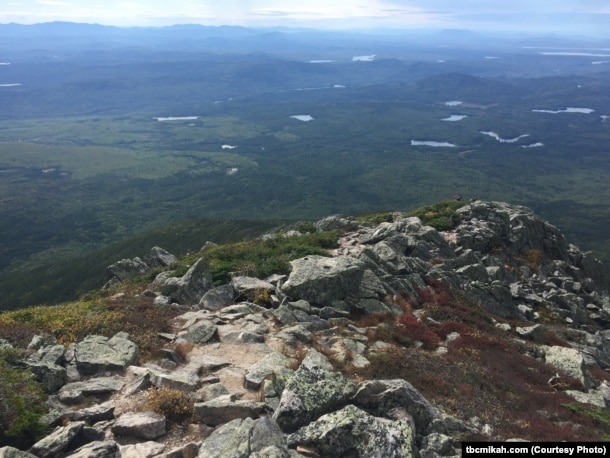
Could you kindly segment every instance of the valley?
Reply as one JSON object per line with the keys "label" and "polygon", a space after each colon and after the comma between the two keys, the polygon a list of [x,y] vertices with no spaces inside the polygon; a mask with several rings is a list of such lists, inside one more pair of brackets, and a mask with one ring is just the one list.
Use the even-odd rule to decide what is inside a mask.
{"label": "valley", "polygon": [[[179,253],[197,249],[218,234],[214,230],[181,240],[179,249],[163,228],[200,221],[236,222],[238,237],[255,236],[272,223],[311,220],[331,214],[351,215],[380,210],[408,210],[451,198],[456,193],[467,199],[501,200],[530,207],[561,229],[573,241],[610,265],[608,155],[610,91],[609,67],[587,51],[552,51],[567,44],[548,37],[543,47],[529,47],[528,40],[505,37],[476,41],[452,34],[375,36],[360,42],[338,34],[332,36],[335,46],[327,47],[327,35],[302,31],[271,36],[248,29],[230,32],[226,42],[212,40],[221,30],[203,27],[187,31],[159,30],[76,43],[53,35],[44,43],[14,38],[0,45],[0,77],[0,287],[0,309],[26,305],[25,292],[37,287],[47,266],[73,265],[88,254],[124,243],[128,246],[116,259],[148,250],[128,241],[146,234],[159,234],[153,244]],[[49,287],[35,301],[50,302],[64,298],[71,291],[99,288],[102,279],[55,272],[67,282],[63,287]],[[18,36],[1,25],[0,36]]]}

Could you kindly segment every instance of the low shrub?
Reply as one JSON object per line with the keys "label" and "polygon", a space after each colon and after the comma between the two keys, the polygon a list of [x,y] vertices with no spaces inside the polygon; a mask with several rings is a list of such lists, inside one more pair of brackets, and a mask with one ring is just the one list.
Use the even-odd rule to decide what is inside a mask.
{"label": "low shrub", "polygon": [[398,323],[398,328],[399,332],[414,342],[421,342],[424,349],[431,350],[436,348],[440,341],[439,336],[429,329],[424,322],[412,314],[408,314],[406,313],[401,316]]}
{"label": "low shrub", "polygon": [[275,273],[288,274],[290,269],[289,262],[295,259],[309,255],[315,255],[330,256],[328,250],[337,246],[337,242],[341,233],[340,231],[320,231],[307,233],[297,236],[286,236],[278,233],[273,238],[253,240],[230,244],[207,247],[202,253],[216,285],[229,281],[232,273],[239,273],[262,278]]}
{"label": "low shrub", "polygon": [[11,350],[1,350],[0,355],[0,445],[5,446],[9,445],[21,449],[27,449],[45,435],[45,427],[41,420],[47,409],[45,404],[46,396],[40,384],[35,381],[31,372],[22,368],[13,368],[9,362],[18,356]]}
{"label": "low shrub", "polygon": [[148,391],[144,407],[166,417],[168,419],[178,423],[190,421],[194,414],[194,401],[188,394],[180,390],[164,387]]}
{"label": "low shrub", "polygon": [[460,208],[468,204],[466,201],[448,201],[437,204],[420,208],[410,213],[409,216],[414,216],[419,217],[423,224],[431,226],[440,231],[452,230],[459,222],[459,216],[456,211]]}

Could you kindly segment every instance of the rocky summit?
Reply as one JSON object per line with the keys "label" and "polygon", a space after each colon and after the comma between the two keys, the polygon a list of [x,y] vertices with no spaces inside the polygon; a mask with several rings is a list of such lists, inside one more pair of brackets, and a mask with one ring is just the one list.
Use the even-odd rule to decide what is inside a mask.
{"label": "rocky summit", "polygon": [[[426,457],[459,456],[463,440],[601,440],[610,433],[610,330],[610,301],[606,272],[600,262],[568,242],[559,230],[524,207],[498,202],[475,201],[450,207],[443,224],[433,223],[438,206],[413,217],[397,212],[366,218],[331,216],[307,227],[309,232],[336,234],[336,245],[321,252],[286,258],[288,269],[259,276],[257,266],[245,264],[222,280],[214,271],[221,261],[208,255],[216,247],[209,243],[180,271],[177,258],[157,246],[141,258],[120,261],[108,268],[109,281],[97,300],[99,314],[118,313],[131,306],[132,313],[172,310],[167,323],[160,323],[156,334],[139,341],[128,328],[108,335],[93,334],[66,340],[67,331],[45,327],[22,349],[17,337],[26,332],[22,310],[0,316],[4,371],[29,373],[46,394],[44,427],[31,442],[4,434],[0,457],[219,457]],[[306,232],[297,228],[267,234],[261,241],[298,243]]]}

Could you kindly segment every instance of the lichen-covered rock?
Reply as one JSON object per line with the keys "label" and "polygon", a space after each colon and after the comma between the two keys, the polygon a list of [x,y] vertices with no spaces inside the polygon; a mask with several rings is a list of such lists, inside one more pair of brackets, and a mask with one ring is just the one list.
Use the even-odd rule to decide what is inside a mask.
{"label": "lichen-covered rock", "polygon": [[362,410],[352,405],[348,405],[342,409],[325,415],[287,437],[288,446],[292,448],[302,445],[314,450],[321,456],[328,458],[351,456],[358,456],[374,458],[401,458],[414,456],[415,450],[413,432],[407,420],[390,421],[373,417]]}
{"label": "lichen-covered rock", "polygon": [[290,366],[295,361],[277,352],[272,352],[256,363],[248,369],[245,380],[246,388],[255,390],[258,389],[263,381],[279,368],[285,368]]}
{"label": "lichen-covered rock", "polygon": [[88,336],[82,341],[76,344],[74,351],[76,367],[81,375],[90,375],[101,374],[109,371],[120,372],[124,371],[127,367],[136,363],[139,355],[139,349],[137,345],[129,339],[126,334],[120,333],[109,339],[103,336]]}
{"label": "lichen-covered rock", "polygon": [[311,348],[299,367],[287,382],[282,393],[279,405],[274,413],[273,418],[284,432],[291,432],[324,414],[343,407],[354,393],[356,389],[355,385],[338,372],[334,371],[326,357]]}
{"label": "lichen-covered rock", "polygon": [[250,458],[254,457],[265,458],[288,458],[290,454],[287,448],[285,439],[279,427],[270,418],[263,418],[256,420],[248,418],[234,420],[219,427],[204,441],[199,451],[198,458]]}

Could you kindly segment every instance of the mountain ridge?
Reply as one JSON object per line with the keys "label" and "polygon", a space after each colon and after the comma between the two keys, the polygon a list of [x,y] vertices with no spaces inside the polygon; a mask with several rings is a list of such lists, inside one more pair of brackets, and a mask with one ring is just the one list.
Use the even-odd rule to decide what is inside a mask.
{"label": "mountain ridge", "polygon": [[59,307],[44,307],[0,314],[2,345],[20,356],[3,359],[0,376],[29,367],[50,398],[44,404],[54,408],[46,423],[56,429],[33,445],[16,434],[1,440],[29,451],[24,456],[259,456],[371,456],[458,456],[463,440],[602,440],[610,435],[610,421],[604,413],[610,403],[609,297],[608,277],[601,263],[568,242],[560,231],[527,208],[502,202],[443,202],[409,214],[386,212],[359,218],[333,216],[268,234],[258,239],[224,246],[209,244],[181,261],[158,247],[142,258],[126,259],[108,267],[110,282],[97,298]]}

